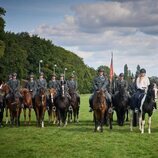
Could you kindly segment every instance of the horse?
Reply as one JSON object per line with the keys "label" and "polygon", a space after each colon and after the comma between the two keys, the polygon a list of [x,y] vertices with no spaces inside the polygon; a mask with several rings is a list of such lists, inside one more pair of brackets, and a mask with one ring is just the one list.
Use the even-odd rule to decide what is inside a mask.
{"label": "horse", "polygon": [[[143,135],[144,131],[145,121],[145,115],[147,112],[148,116],[148,132],[150,135],[151,131],[151,115],[152,117],[154,107],[156,107],[155,97],[155,93],[153,84],[150,84],[148,87],[147,94],[146,92],[141,102],[141,106],[139,112],[138,110],[139,114],[139,129]],[[134,111],[135,110],[131,109],[131,115],[130,130],[133,131],[133,123],[132,125],[133,119],[133,115]]]}
{"label": "horse", "polygon": [[56,124],[57,122],[57,115],[55,103],[55,97],[57,94],[57,93],[56,89],[52,88],[48,90],[49,92],[49,100],[48,98],[49,108],[48,113],[49,119],[49,123],[52,122],[52,115],[53,117],[53,124]]}
{"label": "horse", "polygon": [[24,122],[26,125],[26,110],[28,107],[29,111],[28,115],[29,117],[29,122],[28,122],[30,126],[31,118],[31,109],[33,105],[32,104],[32,96],[29,90],[25,88],[22,88],[20,91],[21,94],[23,98],[23,101],[22,102],[24,106],[23,110],[24,112]]}
{"label": "horse", "polygon": [[80,97],[78,96],[77,95],[75,91],[71,89],[70,88],[69,93],[71,97],[70,105],[69,109],[68,118],[68,122],[72,122],[72,113],[74,117],[74,122],[79,122],[79,111],[80,105],[79,107],[80,103]]}
{"label": "horse", "polygon": [[112,102],[116,112],[117,116],[117,122],[119,126],[123,126],[125,118],[125,113],[127,112],[129,104],[130,104],[130,96],[129,98],[128,94],[123,85],[119,85],[118,88],[118,93],[115,94],[112,98]]}
{"label": "horse", "polygon": [[63,86],[62,84],[61,94],[58,95],[55,101],[55,105],[57,109],[58,125],[59,126],[61,126],[62,122],[63,123],[65,127],[67,124],[66,117],[67,119],[67,114],[70,103],[69,99],[67,95],[64,90],[65,90],[64,84]]}
{"label": "horse", "polygon": [[94,110],[93,114],[94,118],[95,126],[94,132],[99,131],[103,132],[103,128],[104,120],[105,113],[108,109],[108,106],[107,106],[105,94],[103,90],[98,90],[100,91],[96,91],[94,94],[93,101],[92,100],[93,104],[93,112]]}
{"label": "horse", "polygon": [[43,129],[44,125],[44,117],[46,109],[46,91],[43,87],[41,88],[40,88],[38,93],[35,97],[35,111],[37,123],[37,127],[38,125],[40,128],[40,125]]}
{"label": "horse", "polygon": [[[6,119],[7,117],[6,124],[8,121],[8,108],[10,113],[10,118],[11,126],[15,125],[14,124],[14,121],[17,126],[20,126],[20,120],[21,108],[20,103],[21,105],[19,97],[16,94],[16,92],[14,93],[10,93],[11,92],[11,90],[9,86],[6,83],[2,85],[2,90],[4,93],[5,98],[6,98]],[[6,96],[9,94],[9,93],[11,94],[10,95],[7,99]]]}

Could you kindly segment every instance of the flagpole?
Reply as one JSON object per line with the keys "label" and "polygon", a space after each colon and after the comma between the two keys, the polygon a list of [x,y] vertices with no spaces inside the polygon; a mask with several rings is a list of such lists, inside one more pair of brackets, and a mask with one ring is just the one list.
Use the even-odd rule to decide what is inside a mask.
{"label": "flagpole", "polygon": [[110,91],[112,95],[112,84],[114,72],[113,69],[113,52],[111,53],[111,57],[110,70]]}

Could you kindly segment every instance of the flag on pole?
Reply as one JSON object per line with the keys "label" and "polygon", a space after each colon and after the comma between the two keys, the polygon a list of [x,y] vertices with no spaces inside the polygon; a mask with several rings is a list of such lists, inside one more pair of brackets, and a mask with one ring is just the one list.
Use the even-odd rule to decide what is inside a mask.
{"label": "flag on pole", "polygon": [[110,81],[111,83],[114,75],[113,64],[113,53],[111,54],[111,58],[110,71]]}

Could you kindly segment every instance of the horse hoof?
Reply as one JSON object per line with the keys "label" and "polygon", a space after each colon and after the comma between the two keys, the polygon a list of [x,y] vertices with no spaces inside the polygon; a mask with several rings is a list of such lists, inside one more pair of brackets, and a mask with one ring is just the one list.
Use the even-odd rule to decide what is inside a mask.
{"label": "horse hoof", "polygon": [[99,125],[97,128],[97,131],[100,131],[101,129],[101,127]]}

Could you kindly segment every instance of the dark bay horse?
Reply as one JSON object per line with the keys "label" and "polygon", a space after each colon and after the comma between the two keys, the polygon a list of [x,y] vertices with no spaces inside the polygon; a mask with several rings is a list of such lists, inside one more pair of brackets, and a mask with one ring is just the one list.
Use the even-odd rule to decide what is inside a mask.
{"label": "dark bay horse", "polygon": [[48,105],[49,103],[48,117],[49,115],[49,123],[52,122],[52,117],[53,119],[53,124],[56,124],[57,122],[57,112],[55,104],[55,98],[57,94],[57,93],[56,89],[52,88],[48,90],[49,96]]}
{"label": "dark bay horse", "polygon": [[58,95],[55,101],[55,103],[57,110],[58,124],[60,127],[61,123],[63,123],[65,127],[67,124],[66,118],[67,120],[67,114],[70,103],[69,99],[66,93],[65,92],[64,88],[65,88],[63,84],[62,89],[62,90],[61,94]]}
{"label": "dark bay horse", "polygon": [[26,125],[26,109],[30,110],[29,111],[28,115],[29,117],[29,125],[31,121],[31,115],[32,101],[32,96],[29,90],[25,88],[22,88],[20,91],[20,92],[23,97],[23,102],[22,100],[24,107],[23,109],[24,113],[24,122]]}
{"label": "dark bay horse", "polygon": [[46,109],[46,90],[44,88],[40,88],[38,93],[35,97],[35,112],[36,114],[37,126],[41,127],[40,126],[43,128],[44,126],[44,117]]}
{"label": "dark bay horse", "polygon": [[107,102],[106,104],[106,99],[104,91],[101,90],[94,93],[93,103],[93,107],[94,113],[93,112],[94,117],[95,127],[94,131],[96,132],[97,130],[103,132],[103,128],[104,120],[105,113],[108,109]]}
{"label": "dark bay horse", "polygon": [[20,120],[21,108],[20,104],[21,104],[18,96],[15,95],[17,94],[11,93],[9,92],[11,91],[9,86],[5,83],[5,84],[2,85],[2,91],[4,92],[5,98],[6,96],[6,95],[10,93],[9,99],[8,97],[6,100],[6,117],[8,117],[8,110],[9,108],[10,117],[10,121],[12,126],[14,125],[14,121],[16,125],[19,126],[20,124]]}
{"label": "dark bay horse", "polygon": [[[142,134],[144,133],[145,119],[145,115],[147,112],[148,116],[148,132],[150,135],[151,131],[151,115],[152,117],[154,107],[156,107],[155,96],[154,84],[153,86],[152,82],[148,87],[147,94],[146,92],[142,100],[141,105],[139,112],[139,128]],[[134,113],[132,109],[131,118],[130,129],[132,132],[133,128],[133,123],[132,125],[133,117],[133,113]]]}
{"label": "dark bay horse", "polygon": [[78,122],[79,120],[79,114],[80,102],[80,98],[76,93],[75,91],[70,89],[69,91],[70,97],[71,95],[70,107],[72,107],[72,109],[69,109],[68,118],[68,122],[72,122],[72,114],[74,117],[74,122]]}
{"label": "dark bay horse", "polygon": [[125,114],[127,111],[128,107],[130,104],[130,97],[128,95],[127,91],[126,91],[124,86],[123,85],[119,85],[118,89],[118,93],[115,94],[112,98],[113,105],[115,109],[117,117],[117,122],[119,126],[123,126],[125,118]]}

